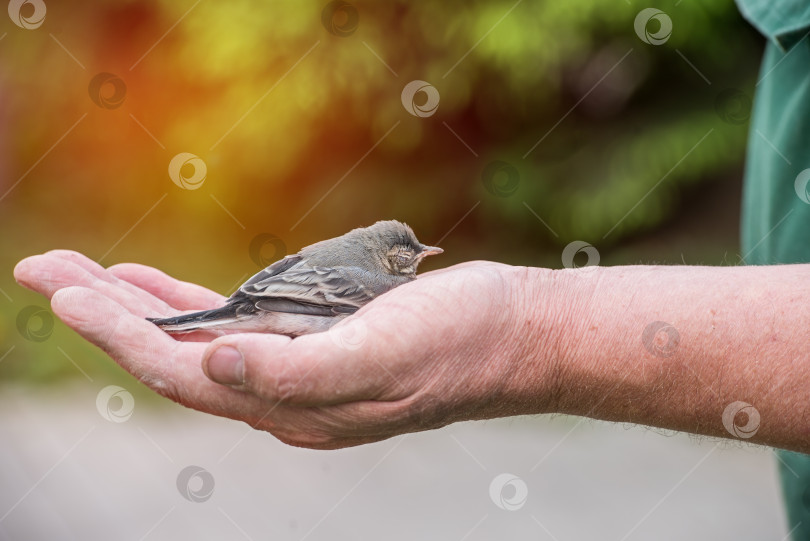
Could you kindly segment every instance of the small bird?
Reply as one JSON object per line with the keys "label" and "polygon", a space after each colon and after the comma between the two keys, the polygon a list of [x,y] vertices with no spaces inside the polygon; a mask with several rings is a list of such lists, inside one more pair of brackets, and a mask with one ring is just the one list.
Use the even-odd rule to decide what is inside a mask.
{"label": "small bird", "polygon": [[146,318],[168,333],[181,333],[204,329],[275,333],[293,337],[327,330],[342,319],[354,313],[376,297],[400,285],[416,279],[416,268],[425,256],[443,253],[441,248],[421,244],[409,226],[399,221],[378,221],[370,227],[354,229],[342,236],[313,244],[268,266],[244,283],[227,301],[224,307],[162,319]]}

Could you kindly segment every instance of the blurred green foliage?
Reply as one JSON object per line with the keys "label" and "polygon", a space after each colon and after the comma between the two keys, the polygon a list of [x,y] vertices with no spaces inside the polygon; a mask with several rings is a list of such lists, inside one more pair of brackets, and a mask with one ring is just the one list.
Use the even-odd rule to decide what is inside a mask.
{"label": "blurred green foliage", "polygon": [[[45,380],[68,376],[121,379],[120,370],[58,322],[49,338],[39,343],[24,338],[15,321],[25,305],[48,303],[14,284],[10,270],[21,257],[55,248],[77,249],[106,265],[127,260],[153,265],[227,294],[259,266],[249,247],[257,235],[270,233],[282,240],[261,256],[269,259],[382,218],[409,221],[424,242],[441,242],[447,253],[430,264],[443,265],[476,258],[559,267],[561,248],[575,239],[590,242],[600,250],[603,263],[635,262],[646,254],[627,247],[680,220],[688,220],[696,202],[722,179],[738,176],[746,138],[748,114],[762,43],[728,0],[717,2],[618,2],[609,0],[430,2],[355,2],[343,7],[321,0],[201,2],[146,0],[93,2],[80,0],[66,4],[50,2],[43,27],[26,31],[4,18],[0,29],[0,197],[2,239],[0,290],[0,378]],[[179,152],[192,152],[206,161],[208,177],[197,191],[180,190],[167,175],[168,162]],[[399,93],[412,79],[430,82],[442,96],[436,114],[421,119],[406,112]],[[672,19],[672,35],[661,46],[644,43],[633,28],[637,13],[652,5]],[[99,72],[113,73],[127,85],[121,107],[101,108],[88,95],[88,83]],[[690,241],[696,258],[716,254],[715,263],[735,263],[726,253],[737,245],[708,235]],[[663,247],[654,257],[677,256]],[[738,205],[732,192],[727,205]]]}

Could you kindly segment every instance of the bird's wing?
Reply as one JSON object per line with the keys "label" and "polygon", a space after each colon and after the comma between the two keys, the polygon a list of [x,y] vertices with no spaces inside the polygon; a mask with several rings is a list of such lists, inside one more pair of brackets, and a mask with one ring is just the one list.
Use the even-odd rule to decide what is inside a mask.
{"label": "bird's wing", "polygon": [[363,284],[376,284],[380,280],[374,280],[367,271],[356,267],[326,267],[297,265],[301,260],[287,267],[284,271],[273,274],[257,275],[240,287],[239,293],[255,301],[255,306],[261,310],[300,313],[314,315],[352,314],[377,295],[376,287],[368,287]]}
{"label": "bird's wing", "polygon": [[241,286],[237,293],[247,286],[251,285],[284,272],[297,265],[303,261],[303,257],[299,254],[296,254],[287,256],[258,272]]}

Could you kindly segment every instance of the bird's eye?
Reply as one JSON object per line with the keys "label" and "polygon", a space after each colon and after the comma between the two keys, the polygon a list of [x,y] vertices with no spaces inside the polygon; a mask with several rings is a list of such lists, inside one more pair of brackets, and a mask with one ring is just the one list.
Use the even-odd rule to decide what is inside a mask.
{"label": "bird's eye", "polygon": [[411,254],[408,252],[401,252],[396,255],[397,262],[401,264],[407,264],[410,262],[411,258]]}

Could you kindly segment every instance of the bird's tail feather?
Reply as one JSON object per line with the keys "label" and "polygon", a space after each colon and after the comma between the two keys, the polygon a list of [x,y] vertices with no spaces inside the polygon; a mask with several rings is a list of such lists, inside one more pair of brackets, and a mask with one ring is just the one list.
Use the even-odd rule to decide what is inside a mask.
{"label": "bird's tail feather", "polygon": [[168,318],[145,318],[167,332],[189,332],[206,328],[221,327],[228,324],[237,322],[239,319],[235,305],[226,305],[225,307],[209,310],[196,312]]}

